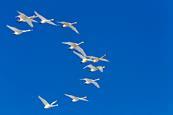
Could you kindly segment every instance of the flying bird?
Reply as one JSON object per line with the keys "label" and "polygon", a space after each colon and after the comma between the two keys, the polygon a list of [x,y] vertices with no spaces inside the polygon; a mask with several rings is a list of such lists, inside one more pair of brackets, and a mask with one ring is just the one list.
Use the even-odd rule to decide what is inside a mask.
{"label": "flying bird", "polygon": [[47,19],[41,15],[37,12],[36,11],[34,12],[37,17],[40,18],[41,22],[39,23],[45,24],[43,23],[47,23],[51,25],[57,26],[58,25],[53,22],[55,20],[53,19]]}
{"label": "flying bird", "polygon": [[105,67],[106,66],[94,66],[91,64],[88,65],[83,68],[84,69],[89,68],[91,72],[93,72],[98,71],[103,72],[103,71]]}
{"label": "flying bird", "polygon": [[80,34],[76,27],[73,25],[77,24],[77,22],[73,22],[73,23],[61,21],[61,22],[58,23],[62,24],[62,27],[65,28],[67,27],[72,29],[72,30],[78,34]]}
{"label": "flying bird", "polygon": [[53,102],[50,104],[44,99],[40,96],[38,96],[38,97],[43,104],[44,104],[44,108],[47,109],[52,108],[57,106],[59,105],[54,103],[57,103],[57,100]]}
{"label": "flying bird", "polygon": [[79,43],[69,42],[62,42],[63,44],[71,46],[69,48],[69,49],[73,49],[77,51],[83,55],[84,56],[86,56],[86,54],[82,48],[79,46],[84,43],[83,41]]}
{"label": "flying bird", "polygon": [[85,63],[89,61],[93,61],[92,60],[81,54],[75,51],[73,51],[74,54],[78,56],[78,57],[82,59],[82,61],[80,62]]}
{"label": "flying bird", "polygon": [[34,15],[32,16],[28,16],[25,14],[19,11],[17,11],[19,15],[15,17],[20,18],[16,21],[21,22],[26,22],[30,27],[34,27],[32,22],[37,22],[37,21],[33,19],[37,18],[38,17]]}
{"label": "flying bird", "polygon": [[66,96],[72,99],[72,102],[84,101],[88,101],[87,98],[87,96],[83,97],[79,97],[67,94],[63,94]]}
{"label": "flying bird", "polygon": [[106,57],[106,55],[105,53],[102,57],[89,56],[86,56],[93,61],[95,63],[100,61],[109,62],[109,60],[104,58]]}
{"label": "flying bird", "polygon": [[98,88],[100,88],[99,84],[96,82],[101,79],[94,79],[84,78],[79,80],[84,80],[85,82],[85,84],[92,84]]}
{"label": "flying bird", "polygon": [[6,27],[7,27],[15,33],[12,34],[19,35],[23,33],[33,31],[29,29],[27,30],[21,30],[15,27],[11,27],[13,26],[6,25]]}

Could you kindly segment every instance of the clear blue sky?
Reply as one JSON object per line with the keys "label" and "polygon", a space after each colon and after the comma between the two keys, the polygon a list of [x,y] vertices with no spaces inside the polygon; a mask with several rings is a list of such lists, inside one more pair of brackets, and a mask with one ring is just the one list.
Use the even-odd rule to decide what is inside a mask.
{"label": "clear blue sky", "polygon": [[[0,25],[0,93],[0,115],[89,115],[97,114],[100,115],[173,115],[172,85],[171,80],[167,80],[171,74],[172,55],[169,53],[173,50],[172,43],[173,36],[171,35],[173,23],[168,24],[173,20],[173,9],[170,1],[156,0],[89,0],[85,1],[79,0],[34,0],[4,0],[0,5],[1,18]],[[24,12],[31,16],[35,10],[49,18],[54,18],[58,21],[78,21],[77,27],[81,34],[80,36],[69,29],[63,29],[48,25],[35,24],[34,32],[26,33],[20,36],[14,36],[9,29],[5,27],[8,24],[23,29],[29,29],[29,26],[24,23],[17,23],[15,17],[17,14],[17,10]],[[92,55],[101,56],[106,52],[111,63],[99,63],[96,65],[106,65],[105,73],[91,73],[81,68],[86,65],[80,63],[80,59],[74,55],[65,46],[60,43],[64,41],[73,41],[75,42],[86,41],[82,46],[88,54]],[[50,101],[58,100],[60,106],[51,110],[44,110],[42,105],[36,96],[40,95]],[[97,89],[94,87],[83,85],[79,79],[84,77],[97,78],[101,78],[100,84],[102,89]],[[81,96],[88,96],[89,102],[71,103],[69,99],[64,97],[64,93],[68,93]]]}

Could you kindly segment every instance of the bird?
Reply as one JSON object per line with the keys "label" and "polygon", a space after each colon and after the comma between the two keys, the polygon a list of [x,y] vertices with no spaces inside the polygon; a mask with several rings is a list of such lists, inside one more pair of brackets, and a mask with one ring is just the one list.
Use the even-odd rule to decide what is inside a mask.
{"label": "bird", "polygon": [[95,81],[101,80],[99,79],[94,79],[84,78],[79,80],[84,80],[85,82],[85,84],[92,84],[98,88],[100,88],[99,84]]}
{"label": "bird", "polygon": [[14,27],[7,25],[5,26],[7,27],[11,30],[15,32],[12,34],[19,35],[23,33],[33,31],[29,29],[27,30],[21,30],[15,27]]}
{"label": "bird", "polygon": [[77,22],[69,23],[71,22],[60,21],[62,22],[57,22],[63,25],[62,26],[63,28],[67,28],[66,27],[73,29],[72,30],[78,34],[80,34],[76,27],[73,25],[77,24]]}
{"label": "bird", "polygon": [[54,103],[57,103],[57,100],[53,101],[51,104],[49,103],[44,99],[40,96],[38,96],[38,97],[43,104],[44,104],[44,108],[47,109],[52,108],[57,106],[59,105]]}
{"label": "bird", "polygon": [[104,58],[105,56],[106,58],[106,54],[105,54],[101,57],[89,56],[87,56],[88,58],[92,60],[92,62],[94,62],[95,63],[100,61],[109,62],[109,60]]}
{"label": "bird", "polygon": [[45,24],[43,23],[47,23],[51,25],[57,26],[58,25],[53,22],[55,20],[53,19],[47,19],[38,13],[39,12],[34,11],[35,15],[39,18],[40,18],[41,22],[39,23]]}
{"label": "bird", "polygon": [[70,46],[69,49],[73,49],[77,51],[83,55],[86,56],[86,54],[82,48],[79,46],[84,43],[83,41],[79,43],[69,42],[62,42],[62,44],[69,45]]}
{"label": "bird", "polygon": [[19,15],[15,17],[20,18],[16,21],[21,22],[26,22],[30,27],[34,27],[32,22],[37,22],[37,21],[33,19],[37,18],[38,17],[34,15],[32,16],[28,16],[25,14],[19,11],[17,11]]}
{"label": "bird", "polygon": [[93,61],[92,60],[81,54],[75,51],[73,51],[74,54],[78,56],[78,57],[82,59],[82,61],[80,62],[85,63],[89,61]]}
{"label": "bird", "polygon": [[87,96],[81,97],[79,97],[67,94],[63,94],[66,96],[72,99],[72,102],[84,101],[88,101],[87,98]]}
{"label": "bird", "polygon": [[98,70],[98,71],[103,72],[103,71],[105,67],[106,66],[94,66],[91,64],[88,65],[83,68],[84,69],[89,68],[91,72],[94,72]]}

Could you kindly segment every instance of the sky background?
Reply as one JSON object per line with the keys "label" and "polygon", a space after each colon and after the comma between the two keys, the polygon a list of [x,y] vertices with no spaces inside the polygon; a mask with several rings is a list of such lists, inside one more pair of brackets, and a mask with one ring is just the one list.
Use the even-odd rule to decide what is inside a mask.
{"label": "sky background", "polygon": [[[6,0],[0,3],[1,22],[0,23],[0,102],[0,115],[90,115],[96,114],[101,115],[173,115],[173,88],[171,76],[172,76],[172,61],[173,55],[171,54],[173,47],[172,43],[173,11],[171,0],[89,0],[85,1],[79,0],[72,1],[68,0],[37,0],[33,1],[29,0]],[[6,26],[7,24],[22,29],[29,29],[30,27],[24,23],[17,23],[15,17],[18,13],[15,11],[20,11],[32,16],[34,11],[37,11],[48,18],[55,18],[56,21],[61,21],[78,22],[77,27],[81,34],[80,36],[70,30],[45,24],[34,23],[33,31],[17,36],[12,35],[10,30]],[[86,43],[81,45],[85,50],[88,55],[101,56],[106,53],[110,63],[98,63],[95,65],[104,65],[107,67],[103,73],[96,72],[92,73],[82,69],[87,64],[81,64],[80,59],[69,50],[67,46],[60,44],[65,41],[79,42],[83,41]],[[100,78],[101,90],[94,87],[84,85],[79,79],[84,77],[95,78]],[[37,97],[39,95],[51,102],[58,99],[59,107],[48,110],[44,110],[42,104]],[[84,102],[72,103],[70,99],[64,96],[65,93],[73,94],[79,96],[88,96],[89,102]]]}

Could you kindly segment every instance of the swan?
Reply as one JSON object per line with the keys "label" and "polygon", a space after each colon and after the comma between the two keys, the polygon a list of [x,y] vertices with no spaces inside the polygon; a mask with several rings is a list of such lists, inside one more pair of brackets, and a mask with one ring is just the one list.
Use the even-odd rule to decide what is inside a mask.
{"label": "swan", "polygon": [[62,26],[63,28],[67,28],[66,27],[73,29],[72,30],[78,34],[80,34],[76,27],[73,25],[77,24],[77,22],[69,23],[71,22],[60,21],[62,22],[57,22],[63,25]]}
{"label": "swan", "polygon": [[40,96],[38,96],[38,97],[43,104],[44,104],[44,108],[47,109],[52,108],[57,106],[59,105],[54,103],[57,103],[57,100],[56,100],[51,103],[49,103],[44,99]]}
{"label": "swan", "polygon": [[79,52],[80,53],[84,56],[86,56],[86,54],[82,48],[79,46],[84,43],[83,41],[79,43],[69,42],[62,42],[62,44],[69,45],[70,46],[69,49],[73,49]]}
{"label": "swan", "polygon": [[32,22],[37,22],[37,21],[33,19],[37,18],[37,16],[33,15],[34,16],[30,16],[30,17],[23,13],[19,11],[17,11],[19,15],[15,17],[20,18],[16,21],[21,22],[26,22],[30,27],[34,27]]}
{"label": "swan", "polygon": [[67,94],[63,94],[66,96],[72,99],[72,102],[77,102],[81,100],[82,101],[88,101],[87,98],[87,96],[83,97],[79,97]]}
{"label": "swan", "polygon": [[39,23],[45,24],[43,23],[47,23],[51,25],[57,26],[58,25],[53,22],[55,20],[53,19],[47,19],[38,13],[39,12],[34,11],[35,15],[39,18],[40,18],[41,22]]}
{"label": "swan", "polygon": [[85,82],[85,84],[92,84],[98,88],[100,88],[100,85],[96,82],[100,80],[101,79],[94,79],[84,78],[79,80],[84,80]]}
{"label": "swan", "polygon": [[100,61],[109,62],[109,60],[104,58],[106,57],[106,55],[105,53],[102,57],[89,56],[86,56],[93,61],[95,63]]}
{"label": "swan", "polygon": [[103,66],[94,66],[91,64],[88,65],[83,68],[84,69],[89,68],[91,72],[93,72],[98,71],[103,72],[103,70],[107,67]]}
{"label": "swan", "polygon": [[11,27],[13,26],[6,25],[6,27],[7,27],[15,33],[12,34],[19,35],[23,33],[33,31],[29,29],[27,30],[21,30],[15,27]]}

